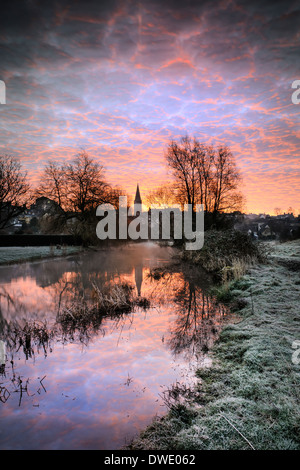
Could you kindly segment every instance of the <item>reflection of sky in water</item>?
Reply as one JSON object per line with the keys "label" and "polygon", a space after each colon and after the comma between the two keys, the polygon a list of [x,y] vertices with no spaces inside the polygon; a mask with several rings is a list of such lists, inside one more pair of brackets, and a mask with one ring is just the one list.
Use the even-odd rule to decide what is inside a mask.
{"label": "reflection of sky in water", "polygon": [[[92,259],[83,255],[65,260],[43,262],[4,268],[0,271],[1,292],[6,294],[10,300],[2,296],[1,303],[4,324],[17,320],[20,325],[26,320],[39,318],[53,325],[59,300],[77,291],[87,290],[91,281],[105,282],[114,279],[131,282],[142,295],[152,298],[152,307],[145,311],[138,309],[118,320],[105,318],[100,330],[91,333],[85,343],[77,341],[58,341],[61,335],[54,336],[47,347],[47,357],[41,348],[34,347],[34,354],[26,360],[22,348],[18,346],[7,348],[6,376],[0,377],[1,386],[7,388],[11,394],[5,403],[0,403],[0,448],[66,449],[117,449],[149,423],[155,414],[163,414],[166,410],[161,396],[164,391],[177,381],[189,382],[195,362],[189,362],[188,349],[197,349],[197,342],[212,326],[217,325],[222,315],[212,316],[206,313],[213,308],[199,287],[184,279],[182,274],[176,273],[156,281],[147,278],[148,269],[169,258],[169,250],[156,248],[147,249],[147,245],[133,250],[129,249],[116,250],[110,258],[107,253],[93,253]],[[16,379],[20,376],[22,380],[23,392],[20,406],[20,387]],[[13,357],[13,370],[10,361]]]}

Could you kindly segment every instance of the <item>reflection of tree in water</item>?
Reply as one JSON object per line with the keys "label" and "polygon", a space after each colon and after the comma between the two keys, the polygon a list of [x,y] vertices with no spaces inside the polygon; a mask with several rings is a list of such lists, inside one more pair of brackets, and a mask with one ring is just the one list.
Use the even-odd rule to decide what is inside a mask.
{"label": "reflection of tree in water", "polygon": [[171,329],[171,336],[169,342],[170,347],[175,354],[184,352],[190,356],[206,353],[212,346],[217,337],[221,324],[222,319],[227,312],[225,307],[216,304],[213,298],[205,293],[192,281],[185,280],[181,288],[176,294],[174,300],[177,317]]}
{"label": "reflection of tree in water", "polygon": [[167,303],[173,306],[177,317],[170,328],[170,337],[168,341],[169,346],[175,355],[182,353],[190,357],[194,355],[198,356],[207,352],[212,346],[217,337],[219,331],[224,317],[228,312],[224,306],[217,303],[207,292],[209,285],[203,273],[198,276],[189,271],[177,272],[176,265],[172,272],[165,269],[160,269],[154,270],[148,274],[149,285],[151,286],[148,293],[151,298],[154,298],[159,305],[163,305]]}
{"label": "reflection of tree in water", "polygon": [[[116,253],[113,259],[104,255],[87,258],[88,267],[82,258],[63,260],[62,264],[51,262],[44,264],[38,264],[34,267],[44,273],[43,282],[43,289],[47,289],[51,295],[52,308],[54,315],[47,317],[48,323],[40,321],[21,322],[7,322],[1,311],[2,302],[8,303],[15,310],[21,311],[26,307],[3,291],[0,304],[0,337],[6,344],[7,350],[11,356],[16,353],[24,355],[26,359],[34,359],[36,354],[44,354],[45,358],[52,351],[56,342],[67,343],[76,343],[86,346],[96,337],[111,333],[107,330],[119,330],[121,336],[123,327],[134,321],[133,309],[118,314],[96,315],[89,315],[78,321],[61,322],[60,314],[69,308],[71,317],[74,312],[72,308],[82,302],[83,308],[88,307],[93,300],[93,285],[97,285],[99,289],[125,282],[133,287],[139,301],[144,300],[140,293],[149,300],[152,306],[166,307],[167,312],[173,311],[177,315],[165,336],[167,344],[175,355],[182,354],[188,356],[199,355],[210,349],[217,335],[223,318],[226,313],[224,308],[217,305],[211,297],[206,293],[209,283],[206,275],[195,276],[193,270],[186,272],[181,264],[170,269],[161,267],[167,265],[138,257],[129,256],[126,250]],[[158,270],[150,270],[155,266],[160,266]],[[52,266],[56,271],[51,273]],[[141,303],[138,307],[146,307]]]}
{"label": "reflection of tree in water", "polygon": [[[0,274],[0,288],[5,286],[14,301],[5,310],[3,302],[3,314],[9,321],[13,318],[20,319],[24,317],[32,319],[34,314],[36,319],[50,318],[52,312],[54,317],[58,307],[66,301],[75,293],[87,299],[91,292],[93,283],[100,285],[110,282],[128,282],[135,283],[137,293],[141,292],[143,280],[143,272],[145,268],[149,268],[166,262],[170,254],[169,250],[152,244],[142,243],[133,245],[125,245],[115,249],[95,251],[91,250],[57,260],[52,259],[31,263],[24,263],[17,266],[7,266],[2,268]],[[23,305],[21,305],[20,299],[22,299]]]}
{"label": "reflection of tree in water", "polygon": [[[54,331],[48,328],[46,324],[31,322],[22,323],[17,321],[9,322],[6,321],[1,323],[1,329],[0,334],[1,340],[5,346],[5,357],[2,364],[1,373],[4,381],[0,387],[0,401],[4,403],[16,392],[19,397],[19,407],[24,396],[33,396],[29,390],[29,378],[26,379],[17,372],[17,367],[19,363],[17,359],[24,355],[26,361],[30,359],[34,360],[35,354],[39,354],[42,349],[45,358],[52,349],[52,341],[55,335]],[[41,379],[39,384],[44,388]],[[39,393],[39,389],[35,392]]]}
{"label": "reflection of tree in water", "polygon": [[[55,300],[56,320],[51,326],[40,322],[34,322],[23,324],[12,323],[6,326],[0,310],[0,328],[1,338],[7,341],[8,349],[19,351],[23,350],[26,358],[32,357],[35,351],[43,351],[46,357],[49,346],[49,341],[55,337],[57,341],[65,343],[75,341],[86,345],[97,335],[105,336],[104,318],[112,320],[109,327],[121,328],[124,322],[128,322],[128,311],[118,315],[85,315],[84,308],[88,309],[91,301],[93,302],[93,285],[97,284],[101,290],[109,286],[115,286],[127,276],[119,275],[117,279],[112,272],[91,272],[89,277],[83,276],[81,272],[66,272],[56,283],[51,286],[53,296]],[[143,292],[153,305],[171,305],[175,312],[177,317],[170,329],[170,336],[168,343],[175,355],[184,352],[189,355],[198,354],[208,351],[211,347],[218,333],[223,316],[226,312],[224,308],[216,303],[205,291],[207,280],[202,275],[198,278],[186,272],[182,272],[182,267],[177,267],[173,271],[161,268],[152,272],[137,265],[134,271],[134,280],[139,298],[143,281]],[[71,318],[74,305],[80,305],[81,315],[80,321],[74,321],[64,322],[60,321],[60,313],[69,309]],[[2,291],[2,297],[7,303],[14,304],[14,308],[22,311],[22,305],[17,305],[18,301],[13,299]]]}
{"label": "reflection of tree in water", "polygon": [[[98,337],[100,333],[104,336],[105,330],[102,324],[105,317],[98,316],[88,317],[86,322],[75,323],[71,322],[60,323],[59,321],[50,327],[46,322],[26,322],[22,324],[18,321],[2,324],[0,337],[4,340],[6,354],[2,365],[1,362],[0,375],[4,378],[0,382],[0,402],[4,403],[16,393],[19,395],[19,407],[24,397],[30,397],[41,393],[42,390],[46,391],[43,383],[46,373],[42,379],[38,378],[39,382],[37,390],[35,385],[31,385],[29,377],[26,379],[17,372],[20,357],[24,356],[26,360],[30,360],[34,361],[36,355],[43,354],[45,358],[51,353],[58,342],[63,344],[70,343],[75,343],[86,346],[96,336]],[[122,330],[124,324],[130,321],[130,315],[109,315],[114,328]]]}
{"label": "reflection of tree in water", "polygon": [[46,323],[30,322],[25,322],[25,324],[21,324],[18,322],[12,322],[6,324],[1,333],[1,337],[5,339],[6,349],[9,354],[10,352],[12,358],[14,353],[23,352],[26,359],[27,360],[34,357],[35,353],[39,355],[41,350],[46,358],[52,347],[52,341],[55,337],[56,331],[48,327]]}
{"label": "reflection of tree in water", "polygon": [[23,313],[26,312],[26,308],[22,302],[20,300],[9,293],[4,286],[1,286],[0,291],[0,333],[2,327],[7,321],[4,317],[3,312],[12,310],[15,312]]}
{"label": "reflection of tree in water", "polygon": [[[147,309],[149,305],[147,299],[133,294],[134,290],[133,286],[127,283],[117,283],[110,280],[98,284],[92,283],[89,288],[83,289],[81,277],[71,272],[72,276],[60,280],[52,287],[56,305],[56,314],[55,321],[34,321],[16,320],[6,321],[3,317],[0,310],[0,340],[4,340],[8,353],[19,353],[23,352],[26,360],[43,351],[45,358],[52,350],[55,341],[63,344],[76,342],[86,346],[96,336],[104,336],[108,319],[111,329],[121,329],[125,323],[132,323],[131,315],[136,306]],[[14,300],[7,294],[7,301],[16,307]]]}
{"label": "reflection of tree in water", "polygon": [[16,360],[15,355],[20,358],[19,352],[24,353],[26,360],[35,358],[34,357],[36,347],[38,353],[42,347],[45,358],[51,348],[51,341],[53,334],[45,325],[33,324],[26,323],[23,327],[16,322],[10,324],[6,324],[0,336],[5,335],[5,343],[1,340],[5,347],[5,356],[0,373],[2,377],[0,385],[0,401],[4,403],[17,392],[19,398],[18,405],[20,407],[24,396],[30,397],[40,393],[41,389],[46,390],[42,382],[46,376],[42,378],[38,377],[40,386],[33,392],[29,390],[30,377],[25,380],[24,376],[17,372],[18,360]]}

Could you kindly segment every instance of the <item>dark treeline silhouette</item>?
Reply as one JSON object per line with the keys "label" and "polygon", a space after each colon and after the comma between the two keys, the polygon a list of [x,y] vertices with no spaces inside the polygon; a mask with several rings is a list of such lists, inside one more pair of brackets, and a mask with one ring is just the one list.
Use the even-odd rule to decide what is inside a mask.
{"label": "dark treeline silhouette", "polygon": [[0,155],[0,230],[11,225],[13,219],[22,213],[29,200],[29,185],[27,181],[27,176],[26,172],[22,171],[20,162],[17,159],[10,155]]}
{"label": "dark treeline silhouette", "polygon": [[232,212],[241,213],[244,207],[244,197],[238,189],[241,183],[241,176],[236,164],[235,158],[229,148],[225,146],[216,147],[199,142],[198,138],[186,136],[177,141],[173,140],[169,142],[165,154],[165,160],[168,168],[171,172],[173,179],[172,183],[162,185],[155,190],[149,192],[146,198],[148,204],[178,204],[183,208],[185,204],[190,204],[195,212],[197,204],[203,205],[205,216],[205,227],[230,228],[233,222],[225,214]]}
{"label": "dark treeline silhouette", "polygon": [[202,204],[206,213],[214,213],[241,210],[243,207],[244,199],[242,194],[238,190],[241,180],[241,176],[236,165],[235,159],[229,148],[225,146],[219,146],[218,148],[200,143],[197,139],[187,136],[181,138],[179,142],[171,141],[168,146],[165,157],[166,162],[172,173],[175,180],[176,190],[178,201],[182,204],[186,203],[191,204],[194,210],[197,204]]}
{"label": "dark treeline silhouette", "polygon": [[[50,159],[45,165],[39,176],[39,182],[36,188],[31,188],[19,161],[11,155],[0,155],[0,231],[4,232],[24,234],[40,234],[71,235],[86,244],[99,244],[96,232],[96,226],[100,219],[96,215],[96,209],[99,204],[110,203],[118,210],[119,196],[126,195],[125,191],[110,184],[105,177],[105,168],[85,151],[80,151],[71,161],[59,163]],[[145,198],[147,205],[157,204],[163,207],[179,204],[183,208],[185,204],[190,204],[195,211],[198,203],[204,206],[205,217],[205,229],[229,229],[236,225],[242,215],[244,207],[244,197],[239,190],[241,183],[241,176],[234,157],[229,148],[221,145],[216,147],[202,143],[196,138],[187,136],[170,141],[165,151],[165,162],[173,177],[173,181],[165,184],[149,192]],[[290,229],[284,238],[291,237]],[[293,238],[298,232],[293,227]],[[129,207],[131,198],[127,196]],[[182,243],[176,239],[177,244]]]}
{"label": "dark treeline silhouette", "polygon": [[[70,235],[87,243],[97,242],[95,230],[96,222],[96,207],[102,203],[110,203],[117,209],[120,195],[125,195],[124,191],[119,188],[114,187],[106,181],[104,167],[97,162],[84,151],[75,156],[71,162],[65,163],[59,163],[53,160],[49,160],[40,174],[38,187],[34,189],[30,187],[27,178],[27,173],[22,171],[20,162],[14,157],[7,155],[0,156],[0,231],[15,229],[14,232],[19,234],[34,233]],[[35,216],[30,218],[30,222],[26,223],[26,213],[34,211]]]}
{"label": "dark treeline silhouette", "polygon": [[85,152],[81,152],[75,156],[71,163],[64,164],[59,164],[53,161],[49,161],[42,172],[41,179],[41,183],[35,192],[36,196],[45,196],[54,201],[62,212],[67,213],[76,213],[80,219],[85,219],[87,215],[101,203],[110,203],[117,204],[117,198],[120,191],[113,190],[110,184],[106,182],[104,167],[95,161]]}
{"label": "dark treeline silhouette", "polygon": [[104,167],[95,161],[84,151],[74,157],[73,162],[60,164],[50,160],[45,167],[41,176],[41,183],[35,191],[35,197],[47,197],[56,204],[57,209],[53,215],[47,219],[44,229],[48,232],[60,230],[68,232],[75,236],[80,236],[82,240],[87,242],[96,241],[95,226],[97,222],[96,215],[96,209],[99,204],[105,203],[109,203],[118,209],[119,196],[124,195],[124,191],[118,188],[113,188],[106,180]]}

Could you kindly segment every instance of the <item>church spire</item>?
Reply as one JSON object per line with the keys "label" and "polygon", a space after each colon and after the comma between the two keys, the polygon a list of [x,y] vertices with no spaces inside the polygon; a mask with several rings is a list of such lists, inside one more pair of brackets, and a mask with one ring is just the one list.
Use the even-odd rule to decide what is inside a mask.
{"label": "church spire", "polygon": [[134,204],[142,204],[142,202],[139,189],[139,184],[137,184],[136,194],[135,197]]}

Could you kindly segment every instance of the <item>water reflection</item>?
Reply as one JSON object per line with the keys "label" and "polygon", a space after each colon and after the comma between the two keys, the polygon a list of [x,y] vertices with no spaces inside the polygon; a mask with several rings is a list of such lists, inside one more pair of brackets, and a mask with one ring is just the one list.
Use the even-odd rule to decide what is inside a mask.
{"label": "water reflection", "polygon": [[223,319],[226,313],[226,309],[222,306],[217,305],[213,299],[202,291],[193,281],[184,281],[174,300],[176,307],[176,319],[171,328],[171,336],[169,344],[173,352],[177,354],[184,352],[190,357],[195,356],[197,359],[201,353],[205,353],[209,351],[215,340],[219,331]]}
{"label": "water reflection", "polygon": [[[2,435],[1,448],[50,448],[116,449],[124,444],[125,437],[129,438],[151,421],[155,413],[161,414],[165,409],[159,397],[163,387],[168,387],[175,381],[191,381],[196,364],[210,348],[226,315],[226,311],[215,303],[207,294],[209,283],[205,276],[195,277],[195,272],[183,271],[180,265],[166,269],[173,254],[172,249],[147,243],[108,251],[83,253],[60,260],[52,260],[0,268],[0,339],[5,347],[5,359],[1,369],[0,386],[0,408]],[[93,284],[101,288],[126,282],[133,290],[138,301],[131,310],[117,315],[91,316],[87,322],[64,324],[60,321],[60,313],[79,299],[88,304],[93,301]],[[161,270],[154,275],[157,266]],[[145,298],[151,303],[142,303]]]}

